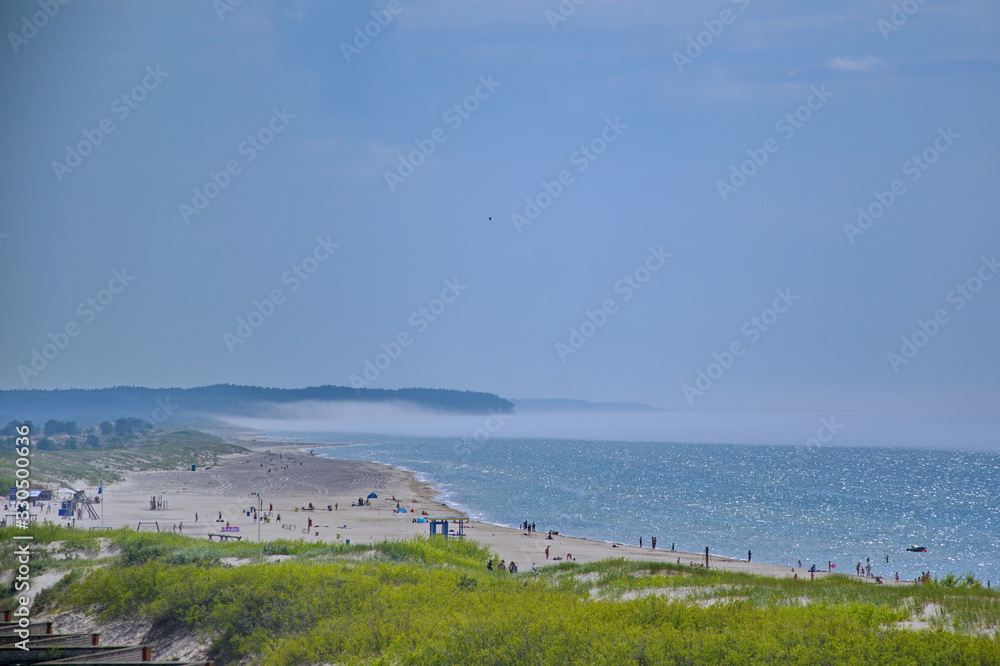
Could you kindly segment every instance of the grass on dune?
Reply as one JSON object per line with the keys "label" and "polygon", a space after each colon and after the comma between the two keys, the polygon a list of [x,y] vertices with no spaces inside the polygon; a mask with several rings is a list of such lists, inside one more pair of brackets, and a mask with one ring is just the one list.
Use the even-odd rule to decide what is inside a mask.
{"label": "grass on dune", "polygon": [[[97,535],[55,526],[33,530],[41,566],[73,568],[75,572],[39,601],[48,609],[88,609],[104,618],[139,617],[163,631],[189,631],[204,637],[219,665],[245,660],[262,664],[340,663],[345,664],[749,664],[761,663],[816,664],[1000,664],[1000,639],[994,637],[1000,622],[999,595],[988,589],[930,584],[918,586],[879,586],[835,576],[816,581],[779,579],[666,564],[612,560],[591,564],[564,563],[514,575],[485,570],[484,564],[493,554],[473,542],[435,538],[352,546],[291,541],[263,543],[213,543],[176,534],[118,531]],[[935,630],[900,630],[896,625],[923,612],[932,603],[939,611]],[[59,559],[43,547],[57,544],[60,557],[76,552],[79,559]],[[0,530],[0,543],[7,549],[13,530]],[[683,591],[681,596],[636,593]],[[248,562],[231,567],[229,557]]]}

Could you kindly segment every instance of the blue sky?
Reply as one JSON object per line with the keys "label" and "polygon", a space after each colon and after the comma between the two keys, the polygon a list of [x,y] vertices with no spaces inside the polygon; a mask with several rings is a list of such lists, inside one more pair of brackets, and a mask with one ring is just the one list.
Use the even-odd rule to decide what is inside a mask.
{"label": "blue sky", "polygon": [[4,387],[190,386],[224,382],[293,387],[324,384],[482,389],[505,396],[637,401],[681,412],[798,412],[851,419],[891,414],[903,424],[958,418],[995,426],[1000,360],[996,337],[1000,301],[997,166],[1000,153],[1000,7],[990,0],[896,4],[876,1],[667,3],[639,1],[543,2],[229,2],[36,2],[3,2],[3,184],[0,260],[4,288],[0,383]]}

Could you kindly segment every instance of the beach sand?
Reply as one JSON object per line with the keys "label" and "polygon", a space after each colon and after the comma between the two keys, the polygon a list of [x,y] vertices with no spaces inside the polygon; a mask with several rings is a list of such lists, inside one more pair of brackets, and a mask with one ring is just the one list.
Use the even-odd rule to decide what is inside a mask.
{"label": "beach sand", "polygon": [[[329,459],[309,454],[310,445],[258,441],[247,435],[227,434],[229,440],[253,452],[227,456],[209,469],[130,472],[125,481],[104,488],[102,505],[95,506],[105,526],[156,529],[163,531],[182,530],[184,535],[206,538],[211,534],[237,534],[246,541],[263,541],[282,539],[366,544],[386,540],[402,540],[429,533],[429,524],[412,522],[424,512],[430,517],[462,516],[461,512],[437,501],[433,487],[417,480],[412,473],[377,463]],[[520,530],[471,521],[466,524],[466,536],[491,549],[500,558],[517,563],[522,572],[572,557],[578,563],[613,558],[704,565],[704,553],[688,553],[603,542],[559,535],[547,540],[547,532],[526,533]],[[774,576],[809,578],[805,569],[710,556],[710,567]],[[269,521],[256,521],[245,512],[261,505]],[[372,491],[379,496],[365,506],[352,506]],[[82,527],[101,525],[102,521],[76,521]],[[153,497],[165,508],[150,509]],[[397,501],[410,513],[396,513]],[[221,529],[226,526],[238,528],[238,533]],[[316,510],[302,510],[312,502]],[[40,518],[55,519],[54,512]]]}

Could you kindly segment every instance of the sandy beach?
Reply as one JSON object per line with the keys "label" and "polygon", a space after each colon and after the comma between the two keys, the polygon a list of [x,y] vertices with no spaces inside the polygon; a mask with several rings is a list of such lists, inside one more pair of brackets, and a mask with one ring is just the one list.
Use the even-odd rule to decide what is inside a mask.
{"label": "sandy beach", "polygon": [[[329,459],[309,454],[310,444],[260,441],[246,435],[226,433],[231,442],[250,449],[250,453],[227,456],[210,469],[159,471],[137,471],[129,473],[125,481],[104,487],[101,505],[95,506],[102,521],[77,521],[78,527],[103,526],[174,531],[200,538],[223,534],[249,540],[300,539],[358,544],[400,539],[429,534],[429,524],[414,522],[419,517],[451,517],[465,514],[436,500],[433,486],[418,481],[412,473],[377,463]],[[677,562],[688,565],[704,565],[704,553],[690,553],[602,542],[560,535],[548,539],[548,531],[528,532],[470,520],[466,525],[466,536],[490,548],[502,559],[516,562],[522,571],[568,559],[590,562],[609,558]],[[710,556],[710,567],[775,576],[809,576],[805,569]],[[358,500],[374,492],[378,497],[359,507]],[[252,510],[259,507],[267,520],[255,521]],[[54,520],[55,512],[43,512],[40,518]],[[397,513],[397,503],[409,512]]]}

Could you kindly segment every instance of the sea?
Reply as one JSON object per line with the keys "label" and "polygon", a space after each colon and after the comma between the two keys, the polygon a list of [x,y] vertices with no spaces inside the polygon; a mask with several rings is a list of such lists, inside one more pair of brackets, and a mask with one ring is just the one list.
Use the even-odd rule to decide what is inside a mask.
{"label": "sea", "polygon": [[[554,530],[564,535],[637,545],[641,536],[646,547],[654,535],[660,547],[702,554],[707,546],[712,554],[745,559],[750,550],[754,561],[798,567],[835,565],[835,571],[853,574],[857,563],[871,564],[873,575],[913,580],[925,571],[936,577],[971,574],[981,582],[1000,583],[1000,453],[898,448],[813,447],[495,438],[478,441],[462,438],[334,433],[268,433],[285,441],[316,442],[316,453],[330,458],[374,461],[409,470],[436,487],[440,500],[480,521],[514,527],[528,520],[540,531]],[[348,446],[322,447],[322,443],[357,442]],[[908,552],[910,546],[926,546],[926,552]]]}

